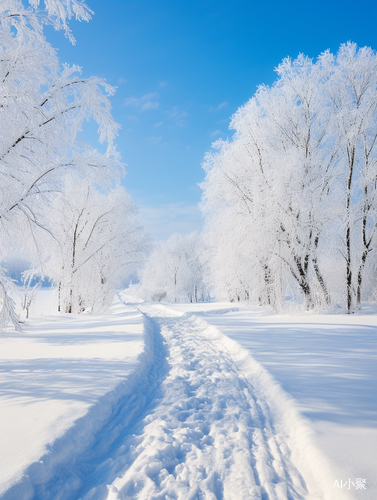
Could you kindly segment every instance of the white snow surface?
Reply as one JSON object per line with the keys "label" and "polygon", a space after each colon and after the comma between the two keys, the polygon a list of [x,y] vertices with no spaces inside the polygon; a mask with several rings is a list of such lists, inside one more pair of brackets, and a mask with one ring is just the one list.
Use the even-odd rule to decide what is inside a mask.
{"label": "white snow surface", "polygon": [[[225,303],[173,305],[132,302],[132,297],[122,294],[127,305],[116,302],[110,315],[100,317],[55,315],[29,321],[21,334],[10,332],[0,337],[1,352],[5,358],[0,380],[1,395],[0,432],[1,498],[5,500],[52,499],[70,500],[181,499],[340,500],[377,498],[373,477],[374,438],[373,373],[377,322],[375,315],[346,316],[328,315],[274,316],[261,309]],[[335,481],[355,480],[355,476],[367,479],[367,490],[333,488]]]}
{"label": "white snow surface", "polygon": [[[282,391],[260,364],[255,362],[244,349],[203,320],[189,314],[177,318],[167,307],[145,305],[140,308],[158,325],[169,350],[166,359],[168,366],[159,370],[168,372],[161,377],[161,371],[157,376],[161,381],[159,391],[154,394],[143,417],[132,430],[132,436],[127,435],[122,443],[121,462],[126,464],[109,487],[108,499],[249,499],[309,499],[338,498],[330,488],[326,492],[323,487],[327,474],[326,459],[311,441],[310,430],[301,419],[289,396]],[[97,498],[89,495],[83,498]]]}
{"label": "white snow surface", "polygon": [[[373,306],[365,305],[362,314],[316,314],[308,312],[281,315],[273,314],[267,308],[237,305],[225,302],[205,304],[170,304],[169,308],[173,311],[182,313],[192,311],[249,351],[253,358],[268,370],[284,391],[294,397],[294,404],[313,431],[311,438],[315,444],[330,460],[331,471],[327,476],[332,489],[336,481],[351,482],[350,489],[347,493],[358,499],[373,500],[377,498],[377,316]],[[356,489],[352,485],[356,478],[367,479],[367,489]],[[345,494],[346,488],[338,489],[341,495]]]}
{"label": "white snow surface", "polygon": [[[143,316],[139,311],[118,301],[112,306],[111,314],[94,317],[87,315],[44,315],[52,310],[48,303],[50,291],[43,291],[37,309],[42,318],[27,320],[21,333],[12,331],[0,334],[0,497],[15,500],[34,497],[39,486],[45,482],[56,463],[63,461],[73,452],[90,445],[93,432],[101,427],[112,412],[120,396],[133,391],[137,373],[146,369],[142,351],[148,357],[144,342]],[[44,494],[36,494],[41,498],[45,498]]]}

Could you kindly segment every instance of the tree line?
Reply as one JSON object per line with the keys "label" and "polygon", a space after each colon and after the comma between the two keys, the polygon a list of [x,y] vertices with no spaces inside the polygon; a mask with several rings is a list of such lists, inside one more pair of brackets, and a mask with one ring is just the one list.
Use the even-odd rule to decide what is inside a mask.
{"label": "tree line", "polygon": [[[42,28],[48,24],[63,31],[73,44],[74,38],[68,24],[71,18],[88,21],[92,13],[85,3],[74,0],[50,0],[44,2],[45,10],[38,9],[39,2],[30,1],[27,9],[20,0],[2,1],[0,13],[0,122],[1,126],[0,147],[0,230],[1,238],[0,257],[2,262],[14,249],[28,257],[33,266],[28,275],[48,276],[58,290],[58,309],[64,312],[99,311],[109,303],[114,289],[141,261],[147,245],[146,236],[137,221],[137,210],[129,196],[118,184],[125,171],[114,143],[119,126],[112,117],[109,98],[116,90],[102,79],[95,77],[83,78],[77,66],[60,65],[56,52],[46,39]],[[12,282],[2,269],[0,276],[0,323],[3,327],[11,320],[17,328],[18,322],[12,297]],[[78,134],[87,120],[94,120],[98,126],[99,141],[106,145],[104,154],[81,140]]]}
{"label": "tree line", "polygon": [[[205,158],[202,208],[206,223],[200,239],[206,250],[204,281],[207,290],[220,299],[235,301],[249,301],[272,306],[276,311],[283,310],[292,301],[303,304],[308,310],[339,304],[352,313],[360,307],[362,300],[376,298],[377,160],[377,55],[370,47],[358,48],[355,43],[342,44],[336,56],[326,50],[315,61],[301,54],[294,61],[286,57],[276,70],[278,77],[272,87],[261,85],[254,96],[234,114],[229,127],[236,132],[230,140],[218,140]],[[160,266],[154,265],[154,276],[166,265],[160,256]],[[164,256],[169,253],[166,244]],[[186,292],[191,289],[187,281]]]}
{"label": "tree line", "polygon": [[[102,311],[110,304],[115,289],[145,260],[139,284],[132,289],[145,299],[198,302],[212,297],[233,301],[247,301],[271,306],[279,312],[292,303],[302,304],[308,309],[342,305],[350,312],[357,311],[363,300],[376,299],[377,163],[377,55],[370,47],[359,48],[351,42],[342,45],[336,55],[324,51],[315,61],[301,54],[294,61],[286,57],[276,70],[278,77],[272,87],[261,85],[254,96],[233,115],[229,128],[235,132],[230,139],[216,141],[205,157],[202,208],[205,224],[202,234],[175,235],[150,250],[148,240],[137,219],[137,208],[119,182],[125,171],[114,142],[119,126],[113,119],[109,100],[115,89],[98,77],[83,78],[77,66],[60,65],[55,51],[45,38],[43,29],[47,23],[63,31],[73,44],[74,39],[68,23],[72,17],[88,21],[92,13],[85,3],[74,0],[49,0],[41,11],[33,0],[27,9],[20,0],[4,0],[0,12],[0,120],[2,133],[0,139],[0,258],[2,263],[15,248],[33,264],[24,277],[26,282],[34,276],[48,277],[57,289],[57,309],[62,312]],[[2,269],[0,275],[0,326],[12,322],[18,324],[12,297],[12,281]],[[80,139],[79,134],[86,120],[94,120],[98,125],[98,138],[105,148],[103,153]]]}

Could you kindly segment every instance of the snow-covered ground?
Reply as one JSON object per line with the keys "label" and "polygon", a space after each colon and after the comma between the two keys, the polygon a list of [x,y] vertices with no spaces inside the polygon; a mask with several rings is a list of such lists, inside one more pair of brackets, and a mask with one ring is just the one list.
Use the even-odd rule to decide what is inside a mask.
{"label": "snow-covered ground", "polygon": [[110,486],[108,499],[168,499],[172,498],[187,499],[295,499],[348,498],[334,495],[332,489],[324,487],[328,471],[326,459],[310,440],[309,430],[302,421],[291,400],[260,365],[252,360],[246,351],[200,318],[190,315],[176,315],[170,307],[145,305],[139,306],[151,318],[167,345],[165,373],[159,373],[159,391],[149,400],[144,414],[121,443],[124,466],[119,468],[117,476]]}
{"label": "snow-covered ground", "polygon": [[[227,303],[168,305],[171,310],[183,312],[193,312],[247,349],[256,361],[262,364],[286,392],[294,397],[296,405],[314,432],[313,440],[331,461],[331,474],[327,477],[335,488],[344,492],[347,488],[356,498],[374,500],[377,496],[377,315],[366,307],[363,314],[352,315],[332,314],[320,315],[309,313],[297,315],[272,315],[264,308],[243,306]],[[354,487],[357,478],[366,479],[367,487],[363,489]]]}
{"label": "snow-covered ground", "polygon": [[[15,500],[37,497],[46,498],[41,492],[55,464],[65,460],[67,456],[89,446],[94,432],[99,429],[112,413],[114,406],[120,397],[133,391],[138,379],[138,373],[145,370],[150,357],[144,345],[143,317],[139,311],[118,301],[113,305],[111,314],[97,317],[86,315],[50,315],[54,311],[49,303],[50,291],[42,291],[33,313],[40,318],[28,320],[21,333],[10,330],[0,336],[0,497]],[[137,358],[144,349],[144,357]]]}
{"label": "snow-covered ground", "polygon": [[[0,376],[0,497],[5,500],[52,499],[70,500],[181,499],[339,500],[354,499],[376,500],[377,496],[375,468],[377,447],[375,426],[376,352],[377,317],[373,314],[352,316],[303,314],[299,316],[268,315],[267,310],[225,303],[170,305],[132,302],[132,298],[122,295],[128,306],[116,301],[110,315],[100,317],[52,315],[45,305],[33,312],[41,318],[29,320],[22,334],[10,332],[0,335],[0,347],[4,364]],[[356,479],[366,479],[367,489],[355,489]]]}

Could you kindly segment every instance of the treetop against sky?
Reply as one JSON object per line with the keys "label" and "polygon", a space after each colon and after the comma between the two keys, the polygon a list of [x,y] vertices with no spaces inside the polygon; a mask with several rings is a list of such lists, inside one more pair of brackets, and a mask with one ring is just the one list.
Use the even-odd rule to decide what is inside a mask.
{"label": "treetop against sky", "polygon": [[[366,45],[376,49],[377,39],[374,23],[377,13],[377,3],[373,0],[361,0],[356,7],[349,1],[305,3],[294,1],[289,3],[212,0],[194,0],[190,2],[159,0],[130,1],[126,0],[88,0],[88,5],[95,13],[89,23],[70,23],[77,42],[73,47],[60,32],[48,28],[47,38],[57,48],[60,61],[82,66],[84,76],[98,75],[119,88],[112,100],[114,118],[121,126],[117,143],[128,171],[124,184],[141,210],[141,216],[146,227],[156,239],[165,239],[175,232],[187,233],[201,227],[201,215],[196,205],[200,200],[201,192],[198,186],[204,176],[201,166],[205,153],[216,139],[233,136],[228,127],[232,114],[253,95],[260,84],[270,85],[277,79],[274,70],[285,56],[296,58],[300,52],[314,58],[327,49],[336,52],[341,44],[351,39],[361,47]],[[86,140],[96,143],[96,126],[89,124],[82,133]]]}

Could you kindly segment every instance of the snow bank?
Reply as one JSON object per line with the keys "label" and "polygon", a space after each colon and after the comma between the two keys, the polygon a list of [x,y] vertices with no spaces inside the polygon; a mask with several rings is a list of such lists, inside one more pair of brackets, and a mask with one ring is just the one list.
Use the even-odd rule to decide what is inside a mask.
{"label": "snow bank", "polygon": [[222,332],[248,349],[254,358],[266,368],[286,391],[293,396],[300,411],[308,420],[314,432],[313,438],[316,444],[331,459],[333,474],[330,484],[332,488],[336,481],[354,481],[358,478],[366,479],[366,489],[357,489],[351,483],[350,490],[355,497],[361,500],[375,500],[377,496],[377,477],[375,465],[377,461],[377,401],[374,396],[377,388],[377,315],[366,306],[361,314],[354,315],[330,314],[272,315],[262,308],[242,306],[236,308],[231,304],[218,304],[218,309],[222,309],[223,315],[215,311],[215,304],[211,304],[212,311],[200,312],[209,323],[218,327]]}
{"label": "snow bank", "polygon": [[[0,495],[4,500],[46,498],[47,494],[43,487],[58,467],[90,446],[95,434],[112,414],[120,398],[134,390],[142,373],[147,369],[153,358],[149,332],[144,331],[144,316],[133,307],[124,305],[118,299],[112,308],[111,314],[95,317],[87,315],[62,315],[30,320],[25,326],[23,333],[1,334],[0,341],[2,368],[0,374],[0,478]],[[74,486],[65,484],[65,478],[61,476],[61,495]],[[70,481],[78,480],[73,477]]]}
{"label": "snow bank", "polygon": [[308,499],[343,499],[352,498],[345,492],[339,492],[333,489],[333,482],[334,474],[329,460],[316,445],[313,438],[314,434],[308,421],[301,415],[296,402],[289,394],[285,392],[279,384],[267,370],[251,356],[250,351],[243,348],[240,344],[224,334],[216,327],[210,324],[201,317],[193,315],[198,325],[207,330],[207,334],[211,336],[215,342],[225,347],[231,354],[240,369],[245,373],[258,394],[266,400],[275,425],[276,434],[283,434],[291,453],[291,459],[304,478],[309,494]]}

